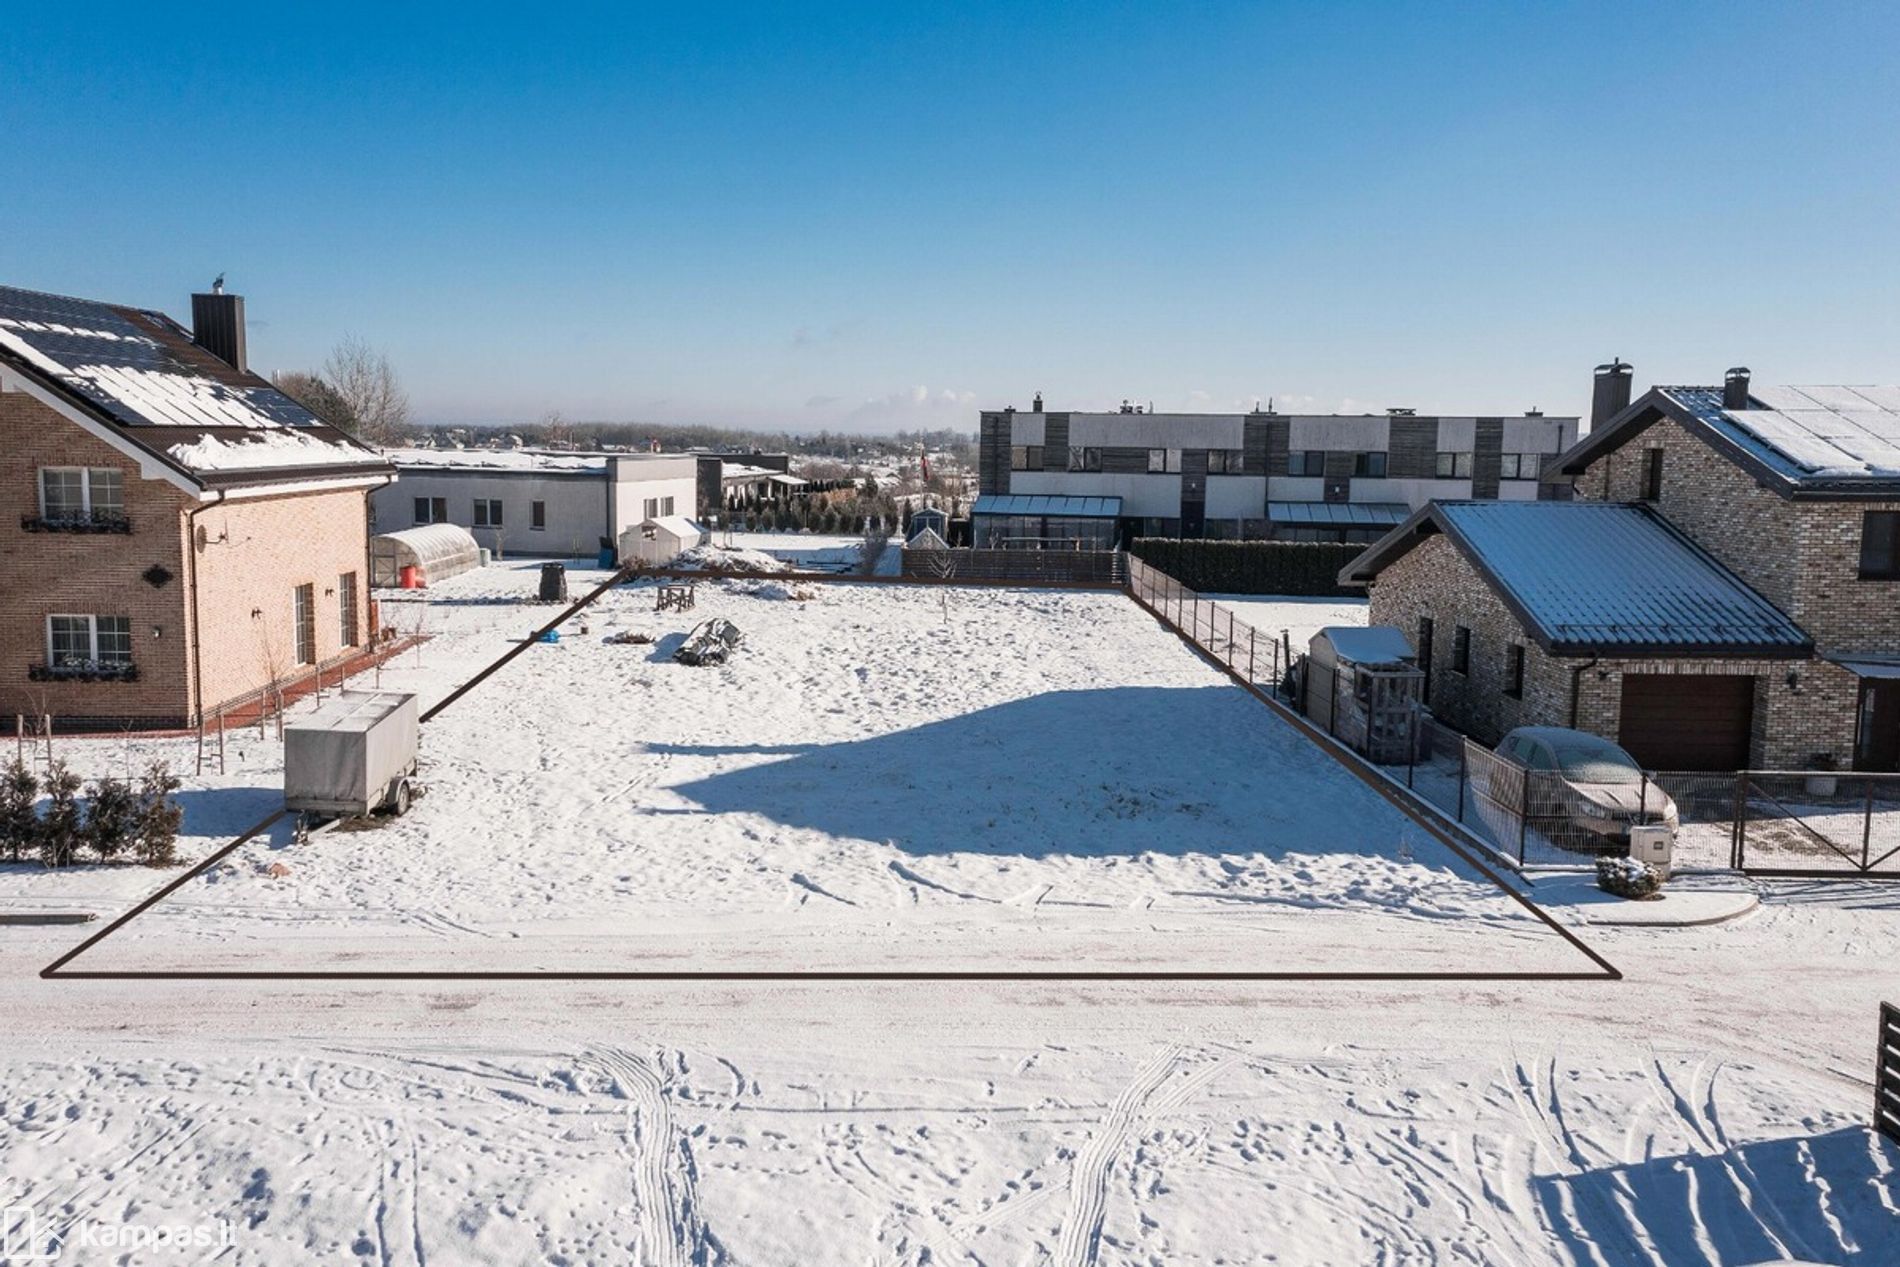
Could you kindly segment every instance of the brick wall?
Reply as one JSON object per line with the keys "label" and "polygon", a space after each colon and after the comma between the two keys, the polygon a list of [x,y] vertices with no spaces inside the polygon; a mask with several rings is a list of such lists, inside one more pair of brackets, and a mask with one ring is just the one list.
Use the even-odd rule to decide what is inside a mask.
{"label": "brick wall", "polygon": [[[1435,715],[1484,742],[1493,743],[1520,725],[1572,725],[1614,739],[1619,738],[1623,678],[1626,673],[1739,674],[1756,678],[1750,765],[1762,769],[1802,768],[1812,754],[1827,753],[1845,769],[1852,764],[1859,685],[1853,675],[1827,662],[1747,659],[1601,659],[1550,656],[1534,643],[1486,580],[1445,537],[1432,535],[1383,572],[1371,586],[1370,623],[1397,626],[1417,646],[1420,616],[1432,617],[1435,625],[1430,670],[1429,704]],[[1521,699],[1504,695],[1508,645],[1524,646],[1524,685]],[[1471,629],[1469,673],[1460,674],[1451,669],[1457,626]],[[1577,719],[1570,717],[1573,675],[1577,691]],[[1790,670],[1798,676],[1794,687],[1786,682]]]}
{"label": "brick wall", "polygon": [[1667,418],[1626,445],[1592,464],[1576,481],[1577,498],[1634,502],[1642,498],[1647,449],[1663,451],[1663,479],[1658,511],[1809,632],[1821,653],[1900,653],[1900,581],[1861,581],[1857,577],[1863,515],[1867,510],[1900,510],[1900,503],[1792,502],[1759,485],[1752,476]]}
{"label": "brick wall", "polygon": [[[317,656],[332,660],[345,646],[339,611],[338,575],[358,574],[356,641],[367,638],[366,507],[360,489],[207,503],[195,519],[207,542],[201,551],[190,547],[186,516],[197,501],[169,481],[141,479],[136,463],[23,392],[0,392],[0,595],[0,718],[43,712],[79,725],[177,726],[194,721],[191,581],[196,571],[206,709],[268,683],[273,665],[293,667],[292,588],[306,580],[315,587]],[[47,658],[46,617],[52,613],[130,617],[137,682],[32,682],[27,669]],[[20,519],[39,513],[38,470],[46,465],[111,467],[121,471],[130,535],[27,532]],[[171,575],[160,585],[143,578],[156,564]]]}
{"label": "brick wall", "polygon": [[[185,493],[166,481],[141,479],[136,463],[23,392],[0,392],[0,596],[0,712],[9,731],[16,713],[134,719],[173,724],[188,712],[186,577],[180,516],[188,502]],[[27,669],[48,659],[47,616],[57,614],[129,617],[139,681],[30,681]],[[133,529],[127,535],[26,531],[20,520],[39,514],[39,470],[46,465],[112,468],[121,472],[126,515]],[[170,573],[170,579],[155,587],[140,575],[156,565]]]}

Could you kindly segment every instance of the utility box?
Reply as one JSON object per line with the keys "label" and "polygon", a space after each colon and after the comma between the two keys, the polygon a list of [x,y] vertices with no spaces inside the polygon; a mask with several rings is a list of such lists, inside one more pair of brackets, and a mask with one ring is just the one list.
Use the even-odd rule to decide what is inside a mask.
{"label": "utility box", "polygon": [[1666,876],[1670,873],[1673,853],[1674,832],[1665,825],[1640,825],[1629,828],[1629,855],[1631,859],[1655,866]]}
{"label": "utility box", "polygon": [[558,562],[546,562],[541,565],[539,585],[539,601],[544,602],[568,602],[568,590],[565,564]]}
{"label": "utility box", "polygon": [[419,734],[418,697],[410,693],[345,689],[322,701],[313,712],[285,723],[285,808],[302,814],[335,817],[365,816],[385,807],[399,813],[407,810],[411,792],[409,781],[416,771]]}

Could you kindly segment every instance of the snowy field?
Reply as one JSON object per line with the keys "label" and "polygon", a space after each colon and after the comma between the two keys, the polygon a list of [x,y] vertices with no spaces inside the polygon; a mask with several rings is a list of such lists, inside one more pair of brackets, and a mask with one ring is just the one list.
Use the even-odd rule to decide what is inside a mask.
{"label": "snowy field", "polygon": [[1367,623],[1369,601],[1363,598],[1262,596],[1252,595],[1208,594],[1201,596],[1233,611],[1236,619],[1249,624],[1261,634],[1279,638],[1285,631],[1296,656],[1306,652],[1313,634],[1321,628],[1339,625],[1363,626]]}
{"label": "snowy field", "polygon": [[[75,928],[0,928],[0,1232],[71,1239],[61,1262],[198,1262],[180,1252],[77,1249],[87,1230],[180,1223],[229,1233],[217,1262],[765,1264],[1429,1264],[1737,1267],[1785,1258],[1858,1267],[1900,1261],[1900,1151],[1867,1131],[1874,1013],[1900,948],[1900,889],[1875,883],[1737,883],[1760,895],[1753,915],[1704,928],[1586,928],[1625,981],[1272,983],[222,982],[40,981],[37,970],[80,938]],[[755,960],[892,955],[905,946],[1020,963],[1046,945],[1126,955],[1217,946],[1248,958],[1327,953],[1536,966],[1541,949],[1471,878],[1282,736],[1266,711],[1113,596],[957,589],[945,618],[934,591],[828,587],[809,604],[731,591],[701,597],[754,636],[728,669],[691,672],[599,638],[622,628],[677,635],[629,590],[555,647],[535,647],[426,732],[431,794],[403,824],[265,849],[100,948],[150,966],[185,955],[257,968],[357,954],[359,966],[488,964],[526,949],[531,964],[673,941],[689,963],[738,949]],[[545,614],[517,602],[527,574],[497,567],[429,595],[430,646],[383,671],[384,683],[438,696]],[[265,813],[282,773],[274,735],[229,735],[226,774],[191,779],[184,797],[198,855]],[[0,911],[119,910],[164,878],[139,869],[2,870]],[[93,773],[161,749],[189,761],[190,742],[72,741],[61,753]],[[703,929],[650,934],[645,922],[680,917],[683,896],[713,912]],[[1045,777],[1080,762],[1104,773],[1093,785]],[[579,919],[585,942],[536,929]]]}
{"label": "snowy field", "polygon": [[[191,884],[85,958],[84,967],[320,969],[555,971],[1275,971],[1588,970],[1576,951],[1118,595],[1030,590],[831,586],[721,580],[702,585],[696,612],[656,614],[647,585],[613,590],[550,645],[532,649],[424,729],[424,798],[406,819],[292,843],[287,825]],[[382,684],[438,699],[547,614],[517,601],[536,574],[526,565],[458,577],[427,597],[433,643],[381,671]],[[281,766],[273,736],[243,745],[243,783],[191,790],[209,806],[227,797],[243,810],[211,816],[227,836],[258,816]],[[748,640],[726,667],[694,670],[669,659],[690,624],[714,614],[733,618]],[[650,646],[609,642],[630,631],[652,637]]]}

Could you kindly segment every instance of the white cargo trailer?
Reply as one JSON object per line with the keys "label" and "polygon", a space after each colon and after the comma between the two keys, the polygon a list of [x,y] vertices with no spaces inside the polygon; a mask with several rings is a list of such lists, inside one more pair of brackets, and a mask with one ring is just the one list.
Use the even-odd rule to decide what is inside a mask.
{"label": "white cargo trailer", "polygon": [[285,724],[285,800],[287,809],[305,816],[340,818],[367,815],[385,808],[399,815],[408,809],[413,793],[411,782],[417,767],[419,716],[416,696],[410,693],[345,689],[322,701],[315,710]]}

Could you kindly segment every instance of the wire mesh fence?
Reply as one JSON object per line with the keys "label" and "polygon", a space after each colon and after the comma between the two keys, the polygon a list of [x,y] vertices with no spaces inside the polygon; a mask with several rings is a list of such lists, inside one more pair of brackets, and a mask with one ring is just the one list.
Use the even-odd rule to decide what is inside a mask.
{"label": "wire mesh fence", "polygon": [[1667,825],[1674,833],[1673,867],[1678,870],[1741,869],[1757,874],[1900,877],[1900,773],[1644,771],[1623,782],[1587,783],[1557,770],[1533,770],[1435,719],[1413,700],[1395,692],[1382,700],[1376,684],[1293,651],[1285,635],[1256,630],[1223,604],[1204,598],[1157,569],[1130,555],[1126,583],[1138,599],[1240,678],[1282,701],[1521,867],[1590,865],[1599,856],[1627,854],[1632,826]]}

